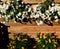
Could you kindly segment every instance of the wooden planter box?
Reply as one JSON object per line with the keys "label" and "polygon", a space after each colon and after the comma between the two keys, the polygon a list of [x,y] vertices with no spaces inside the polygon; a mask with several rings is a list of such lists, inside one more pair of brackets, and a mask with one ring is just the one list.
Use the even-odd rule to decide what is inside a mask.
{"label": "wooden planter box", "polygon": [[[59,39],[60,37],[60,24],[56,23],[54,23],[54,26],[47,26],[46,24],[40,25],[42,26],[38,26],[35,24],[23,24],[10,22],[9,23],[5,23],[5,25],[10,26],[8,29],[9,33],[10,31],[11,33],[9,37],[11,37],[13,33],[22,33],[20,32],[25,33],[26,33],[34,37],[35,37],[36,34],[40,32],[45,33],[49,33],[56,32],[56,36],[57,34]],[[32,3],[30,4],[37,3],[41,3],[45,1],[41,0],[22,0],[26,3]],[[55,2],[60,3],[60,0],[54,0]],[[8,0],[1,0],[4,1],[10,1]],[[3,21],[1,18],[0,20]]]}

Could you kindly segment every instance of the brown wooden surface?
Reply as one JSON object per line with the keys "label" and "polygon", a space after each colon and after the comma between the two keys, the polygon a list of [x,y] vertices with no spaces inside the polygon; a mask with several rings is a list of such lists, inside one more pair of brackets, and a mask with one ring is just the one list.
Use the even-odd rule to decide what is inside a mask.
{"label": "brown wooden surface", "polygon": [[[22,0],[26,3],[41,3],[45,1],[46,0]],[[54,2],[60,3],[60,0],[54,0]],[[10,1],[8,0],[1,0],[5,2]]]}
{"label": "brown wooden surface", "polygon": [[49,26],[45,24],[44,24],[40,26],[35,25],[37,24],[33,24],[27,23],[29,24],[24,24],[9,22],[11,23],[5,23],[5,25],[10,26],[8,29],[9,32],[11,32],[11,34],[9,34],[9,37],[12,37],[13,33],[17,33],[15,34],[20,33],[24,33],[32,36],[33,37],[34,37],[38,34],[36,33],[41,33],[39,32],[44,33],[52,33],[57,32],[55,33],[58,37],[59,39],[60,37],[60,24],[56,23],[54,23],[54,26]]}

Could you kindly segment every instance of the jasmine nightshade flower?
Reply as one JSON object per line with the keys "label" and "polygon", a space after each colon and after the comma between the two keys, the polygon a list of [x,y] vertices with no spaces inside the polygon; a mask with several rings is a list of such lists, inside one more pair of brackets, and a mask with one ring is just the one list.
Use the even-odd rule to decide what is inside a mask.
{"label": "jasmine nightshade flower", "polygon": [[43,23],[43,21],[39,20],[41,21],[36,21],[37,25],[42,25]]}
{"label": "jasmine nightshade flower", "polygon": [[18,16],[21,16],[21,12],[20,13],[19,11]]}
{"label": "jasmine nightshade flower", "polygon": [[53,6],[56,4],[54,3],[50,4]]}
{"label": "jasmine nightshade flower", "polygon": [[56,19],[55,22],[58,22],[59,20],[60,19]]}
{"label": "jasmine nightshade flower", "polygon": [[15,13],[12,11],[9,13],[12,15]]}
{"label": "jasmine nightshade flower", "polygon": [[51,21],[51,17],[50,17],[47,19]]}
{"label": "jasmine nightshade flower", "polygon": [[60,17],[60,11],[57,12]]}
{"label": "jasmine nightshade flower", "polygon": [[28,10],[28,12],[31,12],[31,6]]}
{"label": "jasmine nightshade flower", "polygon": [[11,15],[7,15],[7,16],[9,19]]}
{"label": "jasmine nightshade flower", "polygon": [[55,19],[58,19],[58,16],[54,16]]}
{"label": "jasmine nightshade flower", "polygon": [[35,18],[39,18],[39,14],[37,14],[36,13]]}

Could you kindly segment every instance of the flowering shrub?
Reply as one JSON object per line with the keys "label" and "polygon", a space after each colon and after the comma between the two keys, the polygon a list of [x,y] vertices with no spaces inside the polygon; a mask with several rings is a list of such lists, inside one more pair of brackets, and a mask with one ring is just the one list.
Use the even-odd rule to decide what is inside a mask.
{"label": "flowering shrub", "polygon": [[[52,22],[58,22],[60,18],[60,5],[56,3],[51,0],[47,0],[43,4],[38,4],[35,7],[33,11],[34,11],[34,16],[32,17],[37,18],[36,23],[37,23],[37,25],[40,25],[44,23],[46,24],[52,24]],[[35,16],[35,17],[34,17]]]}
{"label": "flowering shrub", "polygon": [[38,38],[36,46],[38,49],[56,49],[57,45],[58,45],[56,37],[53,33],[51,34],[38,34]]}
{"label": "flowering shrub", "polygon": [[30,39],[30,37],[25,34],[17,34],[13,36],[13,39],[10,39],[10,42],[8,46],[8,49],[30,49],[28,48],[33,47],[31,46],[33,41]]}
{"label": "flowering shrub", "polygon": [[37,25],[40,25],[44,23],[52,26],[53,24],[53,22],[58,22],[60,19],[60,5],[56,3],[51,0],[46,0],[44,3],[35,5],[36,6],[32,8],[28,3],[27,5],[21,0],[9,0],[11,1],[6,3],[2,2],[0,4],[0,13],[2,16],[0,17],[3,17],[5,21],[9,21],[14,20],[14,22],[20,22],[21,23],[28,22],[32,23],[31,20],[35,22],[36,22]]}
{"label": "flowering shrub", "polygon": [[9,0],[11,1],[7,3],[1,2],[0,7],[1,5],[0,9],[0,13],[6,22],[7,21],[12,21],[10,20],[18,21],[22,21],[28,14],[27,15],[28,5],[26,8],[26,4],[21,0]]}

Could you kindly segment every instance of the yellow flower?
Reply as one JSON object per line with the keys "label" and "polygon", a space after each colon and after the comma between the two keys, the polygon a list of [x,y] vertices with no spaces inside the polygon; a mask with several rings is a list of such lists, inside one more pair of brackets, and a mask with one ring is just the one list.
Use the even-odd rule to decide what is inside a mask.
{"label": "yellow flower", "polygon": [[14,40],[18,37],[17,34],[14,38]]}
{"label": "yellow flower", "polygon": [[12,46],[10,42],[9,45],[10,46]]}
{"label": "yellow flower", "polygon": [[11,49],[13,49],[12,46]]}
{"label": "yellow flower", "polygon": [[40,38],[42,38],[42,34],[40,34]]}
{"label": "yellow flower", "polygon": [[46,45],[43,45],[43,49],[45,46]]}
{"label": "yellow flower", "polygon": [[48,42],[49,41],[46,41],[46,45]]}
{"label": "yellow flower", "polygon": [[50,37],[53,38],[55,38],[55,36]]}
{"label": "yellow flower", "polygon": [[38,42],[42,41],[40,40],[36,41]]}
{"label": "yellow flower", "polygon": [[54,46],[55,47],[56,47],[55,43]]}
{"label": "yellow flower", "polygon": [[23,40],[28,40],[26,39],[25,39]]}
{"label": "yellow flower", "polygon": [[20,41],[20,37],[17,37],[17,40]]}
{"label": "yellow flower", "polygon": [[49,43],[51,43],[51,39],[49,39]]}
{"label": "yellow flower", "polygon": [[20,48],[24,49],[24,47],[22,47]]}
{"label": "yellow flower", "polygon": [[56,42],[54,42],[54,44],[59,44]]}
{"label": "yellow flower", "polygon": [[12,46],[12,48],[15,48],[15,46]]}
{"label": "yellow flower", "polygon": [[55,39],[51,40],[54,42],[55,42]]}
{"label": "yellow flower", "polygon": [[46,35],[43,35],[43,38],[46,39]]}
{"label": "yellow flower", "polygon": [[35,46],[32,48],[36,48],[36,46]]}

